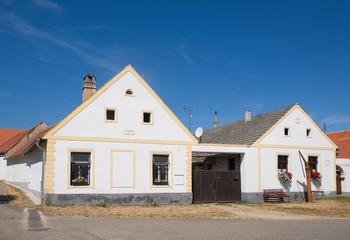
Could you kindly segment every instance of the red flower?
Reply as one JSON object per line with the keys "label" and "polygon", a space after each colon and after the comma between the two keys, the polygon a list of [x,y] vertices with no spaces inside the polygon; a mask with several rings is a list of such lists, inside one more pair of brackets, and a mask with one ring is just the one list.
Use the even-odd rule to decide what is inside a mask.
{"label": "red flower", "polygon": [[316,172],[311,172],[311,177],[314,179],[320,180],[322,176],[321,175],[319,172],[315,171]]}

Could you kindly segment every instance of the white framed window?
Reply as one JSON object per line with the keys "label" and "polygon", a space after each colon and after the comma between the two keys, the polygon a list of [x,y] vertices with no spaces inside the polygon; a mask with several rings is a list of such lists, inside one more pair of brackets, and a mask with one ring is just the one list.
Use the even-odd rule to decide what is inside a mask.
{"label": "white framed window", "polygon": [[91,167],[91,152],[71,152],[70,155],[70,186],[89,186],[91,181],[90,177]]}
{"label": "white framed window", "polygon": [[290,136],[290,128],[289,127],[285,127],[284,130],[283,134],[284,132],[284,136]]}
{"label": "white framed window", "polygon": [[312,137],[312,129],[308,128],[306,130],[306,137],[310,137],[308,138]]}
{"label": "white framed window", "polygon": [[108,122],[117,122],[117,110],[113,108],[106,108],[105,111],[105,121]]}
{"label": "white framed window", "polygon": [[152,172],[152,184],[156,186],[163,185],[169,185],[169,166],[170,164],[169,159],[169,155],[165,154],[153,154],[152,157],[152,166],[153,171]]}
{"label": "white framed window", "polygon": [[287,172],[288,172],[288,162],[289,156],[287,155],[278,155],[278,159],[277,162],[278,160],[277,166],[278,164],[278,173]]}
{"label": "white framed window", "polygon": [[151,111],[143,111],[142,114],[142,123],[145,124],[152,125],[153,123],[153,112]]}

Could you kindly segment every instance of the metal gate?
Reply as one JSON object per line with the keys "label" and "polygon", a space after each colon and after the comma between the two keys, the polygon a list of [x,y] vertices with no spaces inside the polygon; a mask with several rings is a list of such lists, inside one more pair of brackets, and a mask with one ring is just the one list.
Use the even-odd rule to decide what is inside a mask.
{"label": "metal gate", "polygon": [[241,190],[240,171],[231,171],[233,170],[226,171],[204,170],[195,170],[193,173],[193,195],[194,203],[219,202],[226,202],[241,201]]}

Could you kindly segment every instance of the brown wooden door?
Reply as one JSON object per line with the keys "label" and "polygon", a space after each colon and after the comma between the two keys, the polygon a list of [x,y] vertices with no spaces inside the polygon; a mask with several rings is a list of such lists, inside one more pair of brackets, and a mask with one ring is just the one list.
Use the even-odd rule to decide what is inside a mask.
{"label": "brown wooden door", "polygon": [[240,171],[225,171],[203,170],[195,170],[193,176],[193,195],[194,203],[215,202],[226,202],[241,201],[241,192]]}
{"label": "brown wooden door", "polygon": [[340,172],[337,172],[336,177],[336,181],[337,195],[341,195],[342,194],[341,181],[341,176]]}

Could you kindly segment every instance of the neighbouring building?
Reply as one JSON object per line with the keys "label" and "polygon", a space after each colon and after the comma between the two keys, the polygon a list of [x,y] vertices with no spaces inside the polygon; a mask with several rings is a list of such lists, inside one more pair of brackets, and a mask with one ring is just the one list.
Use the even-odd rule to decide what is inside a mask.
{"label": "neighbouring building", "polygon": [[350,195],[350,129],[345,131],[330,133],[328,135],[329,137],[338,147],[336,154],[336,172],[337,190],[337,194],[340,195]]}
{"label": "neighbouring building", "polygon": [[[304,194],[306,187],[305,169],[304,160],[309,162],[313,171],[312,189],[314,197],[335,195],[336,184],[335,179],[335,156],[336,146],[301,107],[297,103],[289,106],[267,113],[253,116],[249,110],[245,114],[245,119],[220,126],[214,125],[214,128],[204,131],[199,144],[193,146],[193,179],[194,201],[199,202],[232,201],[236,200],[253,201],[263,201],[263,189],[283,188],[294,199],[304,199]],[[292,181],[284,181],[278,174],[292,173]],[[215,124],[217,120],[215,115]]]}

